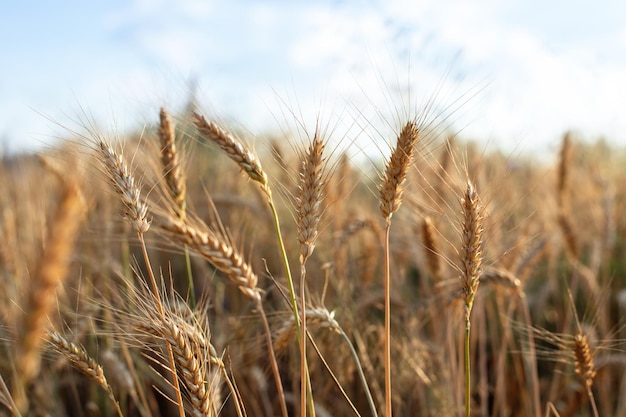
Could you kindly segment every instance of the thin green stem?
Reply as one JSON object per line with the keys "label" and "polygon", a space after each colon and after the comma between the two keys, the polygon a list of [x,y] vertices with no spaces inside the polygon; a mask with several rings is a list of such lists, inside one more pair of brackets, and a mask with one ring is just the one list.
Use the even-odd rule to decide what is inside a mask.
{"label": "thin green stem", "polygon": [[300,287],[301,309],[301,336],[302,343],[300,343],[301,369],[300,368],[301,376],[301,405],[300,403],[302,417],[306,417],[306,409],[307,389],[311,387],[308,385],[307,360],[306,352],[307,342],[306,305],[305,300],[305,296],[306,260],[302,260],[300,267],[301,272],[300,277]]}
{"label": "thin green stem", "polygon": [[343,329],[339,326],[338,330],[340,334],[343,338],[347,344],[354,359],[357,365],[357,371],[363,385],[368,403],[373,416],[378,417],[376,407],[365,376],[357,353],[352,343]]}
{"label": "thin green stem", "polygon": [[472,305],[466,305],[465,322],[464,354],[465,374],[465,417],[470,417],[471,407],[471,376],[470,353],[470,337],[471,325],[470,318]]}
{"label": "thin green stem", "polygon": [[298,343],[302,344],[300,317],[298,310],[296,295],[288,259],[280,227],[279,217],[269,188],[266,188],[265,190],[270,208],[272,213],[276,236],[278,241],[281,258],[285,272],[289,290],[290,302],[295,321],[297,327]]}
{"label": "thin green stem", "polygon": [[391,218],[387,216],[386,221],[384,251],[384,299],[385,297],[384,316],[385,338],[384,349],[385,361],[384,359],[385,371],[385,417],[392,417],[392,400],[391,377],[391,353],[390,306],[390,249],[389,245],[390,237]]}
{"label": "thin green stem", "polygon": [[[141,245],[142,252],[152,287],[159,312],[162,319],[165,320],[165,316],[159,290],[151,265],[144,238],[143,233],[137,232],[138,237]],[[178,405],[179,417],[185,417],[184,405],[178,377],[176,371],[176,364],[174,358],[173,351],[170,343],[166,340],[169,364],[172,375],[177,404]]]}
{"label": "thin green stem", "polygon": [[[274,225],[282,261],[285,272],[289,290],[290,302],[297,330],[297,338],[300,348],[302,348],[303,342],[301,320],[299,313],[295,289],[284,242],[282,236],[279,219],[276,207],[273,200],[270,188],[266,184],[263,189],[267,197],[268,204],[272,213],[273,221]],[[308,400],[308,409],[312,417],[316,415],[313,402],[309,371],[306,362],[306,358],[301,358],[305,362],[304,371],[306,380],[305,385],[307,393],[306,397]],[[303,305],[303,312],[305,311]]]}

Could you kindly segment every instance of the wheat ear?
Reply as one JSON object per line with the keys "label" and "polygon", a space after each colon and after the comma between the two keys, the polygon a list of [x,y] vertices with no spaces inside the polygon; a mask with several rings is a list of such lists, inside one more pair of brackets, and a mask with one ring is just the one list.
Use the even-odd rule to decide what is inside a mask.
{"label": "wheat ear", "polygon": [[268,180],[267,176],[256,156],[231,134],[227,132],[213,122],[207,121],[204,116],[194,112],[192,116],[193,122],[201,135],[205,138],[211,141],[221,148],[227,155],[231,159],[240,166],[241,169],[252,179],[260,183],[263,187],[267,186]]}
{"label": "wheat ear", "polygon": [[241,254],[233,247],[228,238],[201,223],[197,227],[173,218],[169,218],[159,222],[158,227],[165,232],[170,239],[174,242],[188,246],[190,250],[203,258],[228,277],[245,295],[254,300],[261,300],[260,290],[257,286],[258,278]]}
{"label": "wheat ear", "polygon": [[52,222],[44,250],[32,277],[31,287],[25,306],[17,342],[17,349],[16,380],[13,395],[18,408],[24,412],[28,410],[28,402],[25,396],[26,385],[38,374],[40,366],[40,350],[45,330],[45,323],[54,306],[56,297],[56,289],[61,285],[67,274],[69,262],[85,209],[81,193],[77,185],[70,181],[64,185],[63,193]]}
{"label": "wheat ear", "polygon": [[405,181],[408,169],[412,162],[415,145],[418,139],[418,129],[414,122],[410,122],[405,125],[397,139],[397,144],[393,151],[388,163],[379,189],[380,199],[380,208],[383,218],[387,220],[391,218],[392,214],[398,210],[401,204],[403,196],[403,185]]}
{"label": "wheat ear", "polygon": [[134,175],[130,170],[122,154],[116,151],[110,144],[100,140],[98,144],[102,164],[113,188],[120,198],[125,209],[124,216],[137,233],[144,233],[148,231],[150,227],[150,223],[147,219],[148,206],[142,199],[139,187],[136,183]]}
{"label": "wheat ear", "polygon": [[[161,333],[173,348],[174,356],[190,399],[193,409],[193,415],[198,417],[209,416],[217,416],[217,405],[214,400],[211,389],[207,389],[208,365],[218,366],[221,370],[225,368],[214,347],[203,337],[195,337],[196,332],[183,331],[174,319],[166,319],[161,328]],[[238,411],[238,415],[242,416],[238,399],[234,398]],[[195,330],[195,326],[190,327]]]}
{"label": "wheat ear", "polygon": [[184,172],[182,168],[178,150],[175,141],[174,127],[169,113],[162,107],[159,114],[159,126],[158,133],[160,144],[160,154],[163,171],[168,191],[174,202],[178,211],[179,217],[184,218],[186,206],[186,184]]}
{"label": "wheat ear", "polygon": [[384,245],[385,259],[384,273],[385,303],[385,355],[385,403],[386,417],[391,417],[392,413],[391,366],[390,293],[390,263],[389,244],[391,221],[392,214],[400,208],[403,195],[403,187],[409,167],[412,163],[414,148],[418,138],[418,131],[414,122],[409,122],[403,128],[397,139],[397,143],[387,164],[379,189],[380,199],[379,204],[382,216],[386,224]]}
{"label": "wheat ear", "polygon": [[123,417],[123,414],[113,392],[112,388],[109,384],[106,378],[103,370],[100,364],[85,351],[84,347],[76,344],[68,340],[57,332],[49,332],[48,339],[54,350],[68,359],[73,366],[91,379],[107,392],[108,397],[112,402],[119,417]]}
{"label": "wheat ear", "polygon": [[[163,172],[168,192],[173,201],[177,215],[183,221],[186,214],[186,184],[185,175],[181,165],[179,154],[175,141],[175,136],[174,127],[169,113],[162,107],[159,114],[159,126],[158,133],[160,144],[160,153]],[[196,307],[195,291],[190,258],[189,251],[186,246],[184,249],[189,301],[192,309]]]}
{"label": "wheat ear", "polygon": [[428,216],[423,218],[421,226],[422,233],[422,237],[428,268],[435,281],[439,283],[442,279],[442,273],[441,254],[435,228],[433,224],[432,219]]}
{"label": "wheat ear", "polygon": [[[306,350],[307,340],[307,320],[305,291],[306,269],[306,262],[314,251],[318,230],[318,226],[321,214],[322,192],[324,185],[324,162],[323,157],[324,143],[317,131],[302,161],[298,194],[296,199],[298,236],[300,257],[300,297],[301,307],[300,311],[301,319],[300,339],[301,369],[301,409],[302,417],[306,417],[306,407],[307,391],[310,391],[310,382],[308,376],[308,371]],[[313,403],[312,398],[308,402]]]}
{"label": "wheat ear", "polygon": [[468,181],[465,195],[461,202],[463,219],[462,230],[461,263],[460,268],[461,274],[461,292],[465,307],[465,338],[464,342],[465,380],[465,416],[470,417],[471,407],[470,338],[471,323],[470,318],[475,297],[480,280],[482,260],[483,232],[483,208],[474,186]]}

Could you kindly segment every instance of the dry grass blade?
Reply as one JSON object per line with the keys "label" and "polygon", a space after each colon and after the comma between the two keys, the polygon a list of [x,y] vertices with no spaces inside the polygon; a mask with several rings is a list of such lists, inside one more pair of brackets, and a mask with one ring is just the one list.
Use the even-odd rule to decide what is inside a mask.
{"label": "dry grass blade", "polygon": [[173,200],[180,216],[184,217],[186,202],[186,187],[185,176],[180,163],[179,153],[176,147],[174,129],[171,118],[165,109],[161,108],[159,116],[160,122],[158,132],[160,142],[161,158],[165,179],[169,193]]}
{"label": "dry grass blade", "polygon": [[250,178],[258,182],[265,188],[268,183],[267,175],[261,166],[260,162],[254,154],[248,149],[237,139],[214,123],[207,121],[205,117],[197,113],[193,113],[193,121],[196,127],[202,136],[211,141],[221,148],[228,156],[240,166],[243,171],[247,173]]}
{"label": "dry grass blade", "polygon": [[414,147],[418,139],[418,129],[414,122],[410,122],[405,125],[398,137],[396,146],[387,165],[379,190],[380,196],[380,209],[384,219],[390,219],[391,215],[398,210],[401,204],[403,195],[403,191],[402,187],[405,180],[408,169],[412,161],[414,151]]}

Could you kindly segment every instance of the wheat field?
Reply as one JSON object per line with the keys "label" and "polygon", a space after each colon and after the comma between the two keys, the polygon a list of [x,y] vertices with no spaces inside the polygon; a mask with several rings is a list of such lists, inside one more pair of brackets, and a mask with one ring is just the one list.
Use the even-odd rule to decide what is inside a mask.
{"label": "wheat field", "polygon": [[84,131],[70,132],[60,146],[31,155],[4,157],[0,172],[3,188],[0,198],[0,280],[0,414],[15,416],[392,416],[626,416],[626,172],[626,153],[601,141],[590,143],[565,132],[560,149],[548,163],[487,150],[458,136],[434,132],[419,114],[398,121],[392,135],[381,137],[380,154],[357,159],[325,126],[312,126],[300,135],[254,139],[194,108],[175,114],[164,108],[142,132],[127,132],[123,141],[86,123]]}

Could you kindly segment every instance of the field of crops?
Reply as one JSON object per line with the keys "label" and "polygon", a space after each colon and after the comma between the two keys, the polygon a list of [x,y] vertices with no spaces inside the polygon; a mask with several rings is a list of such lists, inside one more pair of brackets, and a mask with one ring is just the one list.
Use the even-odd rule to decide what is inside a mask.
{"label": "field of crops", "polygon": [[550,160],[508,156],[433,128],[425,116],[411,115],[382,131],[365,122],[359,134],[378,146],[379,154],[354,157],[355,137],[333,137],[333,126],[302,126],[279,137],[253,137],[194,109],[171,115],[165,108],[143,132],[126,132],[124,140],[86,124],[57,147],[32,155],[5,157],[0,168],[0,349],[0,415],[47,416],[392,416],[626,416],[626,153],[601,141],[592,143],[565,132],[560,148]]}

